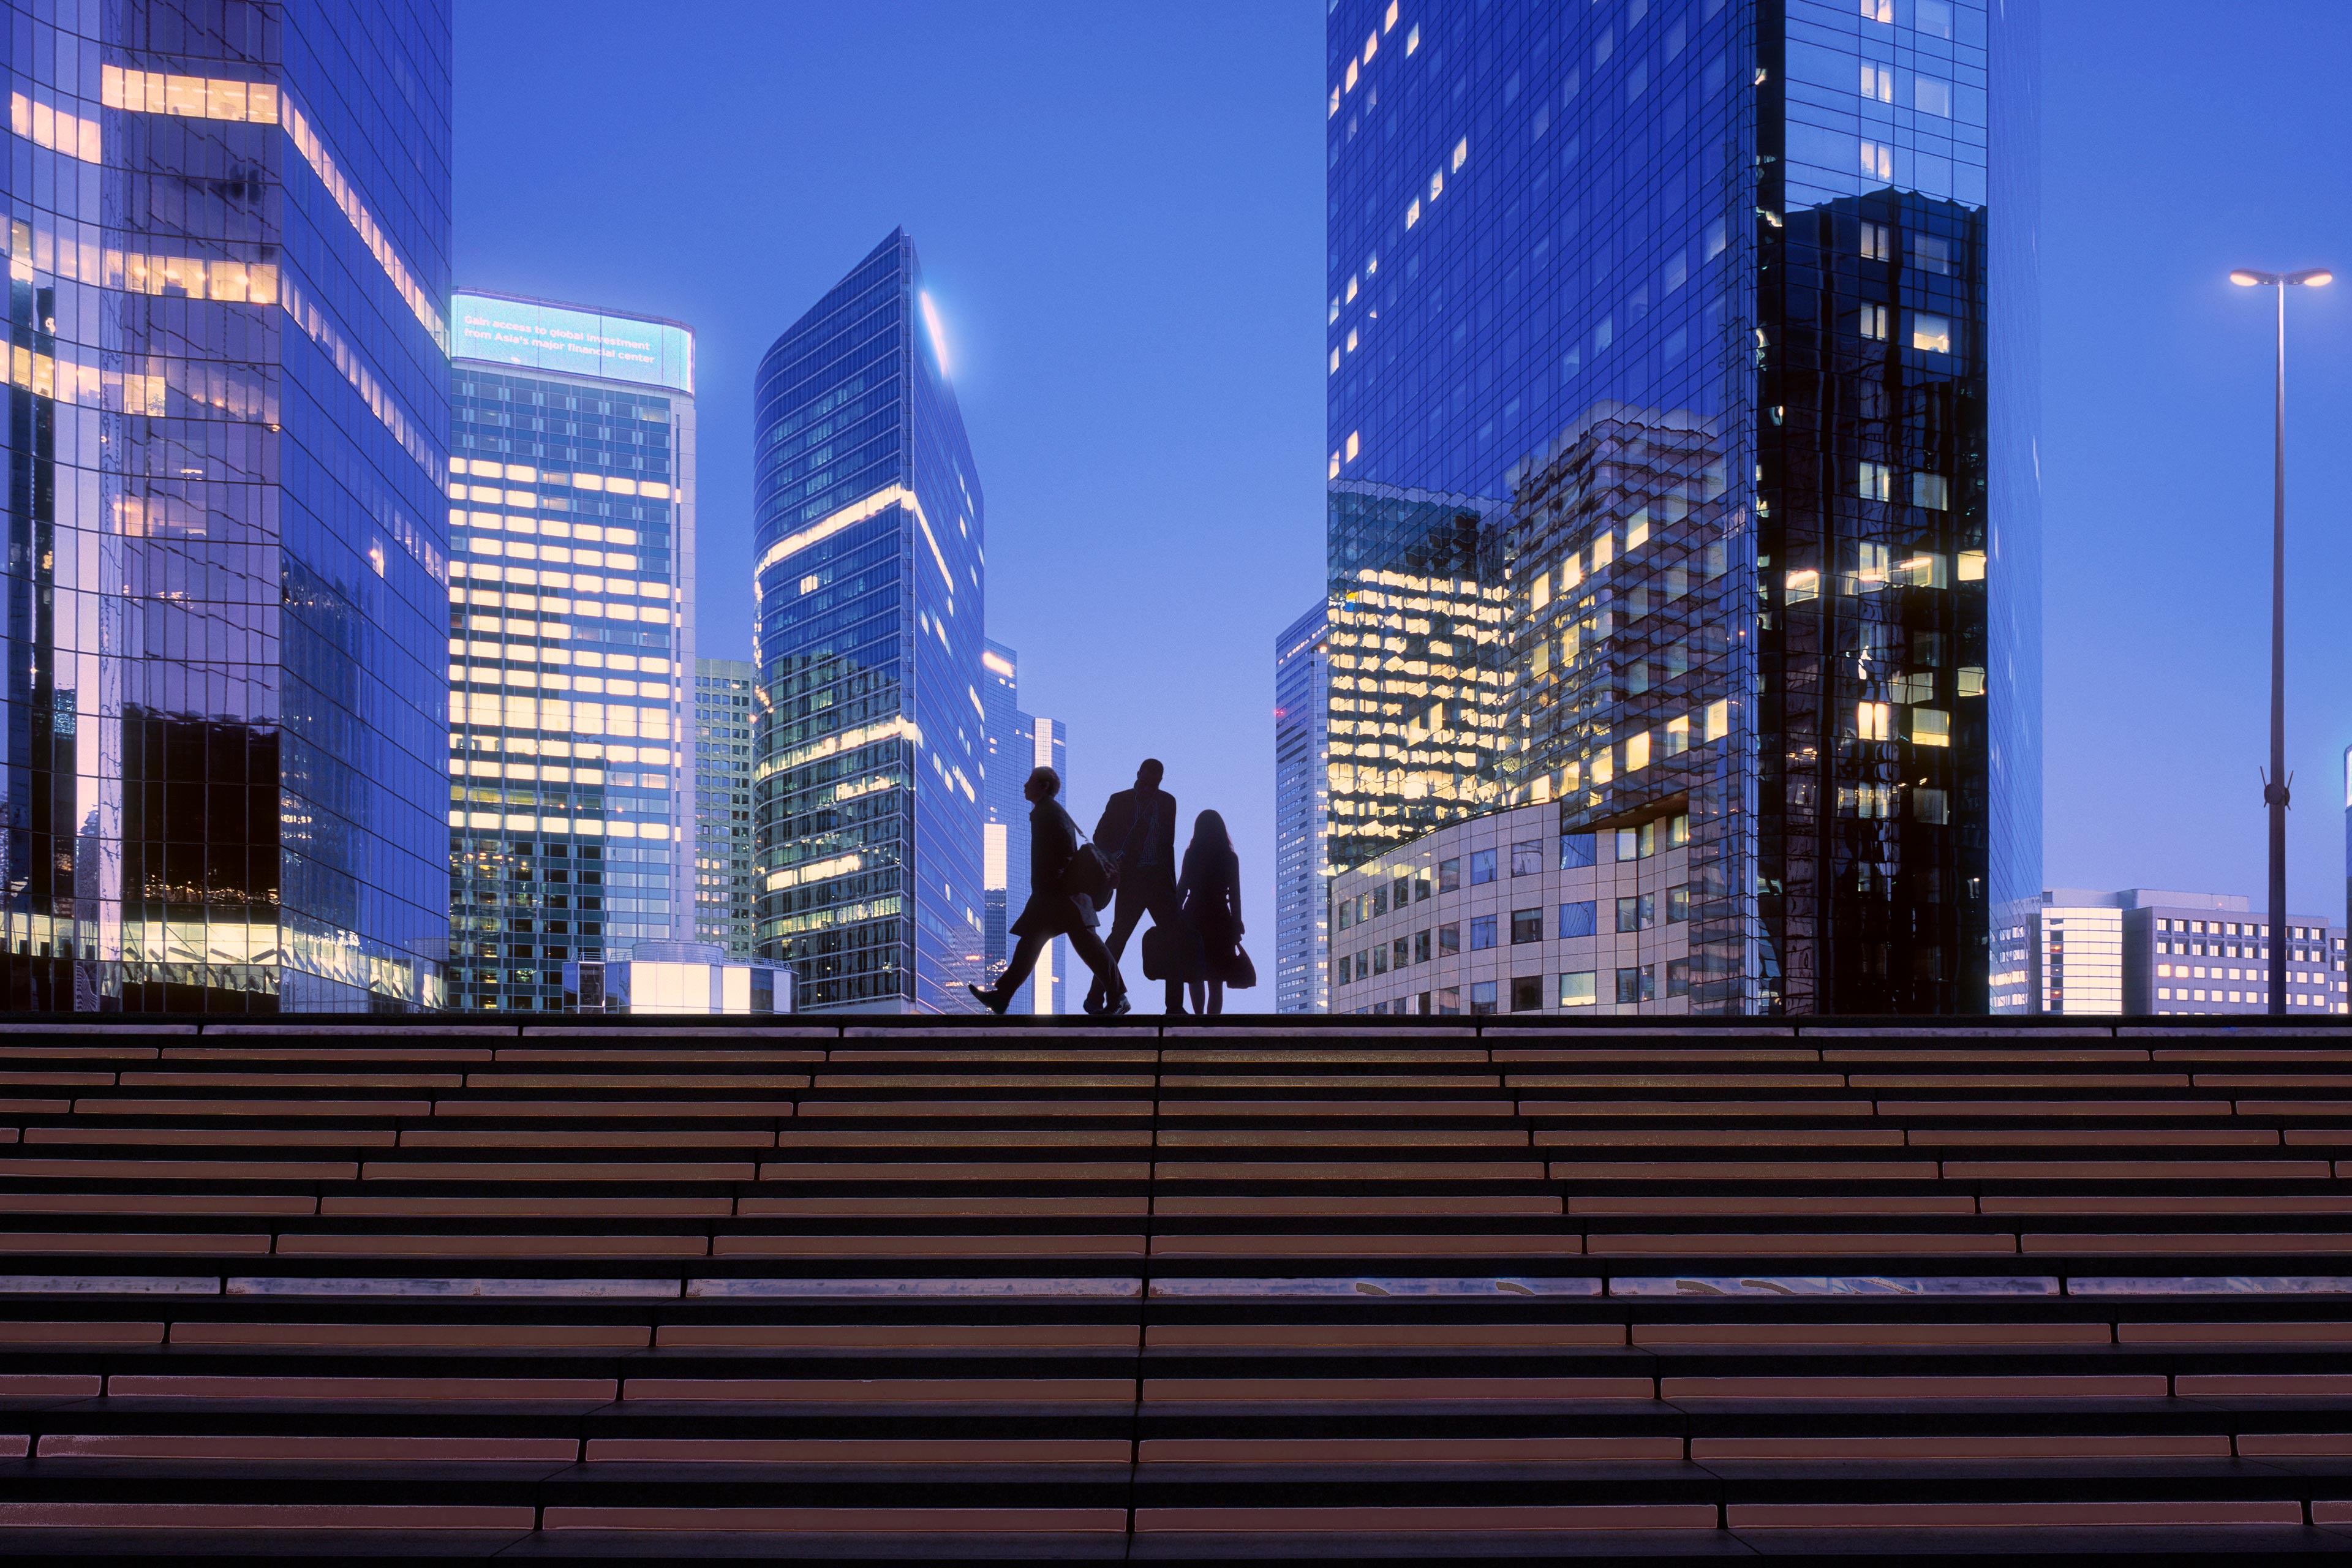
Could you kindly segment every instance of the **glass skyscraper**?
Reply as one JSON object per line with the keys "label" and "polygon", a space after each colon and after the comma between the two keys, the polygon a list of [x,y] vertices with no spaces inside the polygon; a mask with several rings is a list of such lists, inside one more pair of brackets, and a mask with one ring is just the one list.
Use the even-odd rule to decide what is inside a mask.
{"label": "glass skyscraper", "polygon": [[12,347],[6,395],[5,738],[0,781],[0,1008],[64,1011],[396,1010],[440,1005],[446,922],[440,861],[446,685],[437,648],[448,551],[440,487],[447,455],[451,16],[440,0],[386,10],[338,0],[226,5],[173,0],[13,4],[0,30],[11,102],[5,184]]}
{"label": "glass skyscraper", "polygon": [[973,1011],[965,984],[984,979],[982,589],[983,500],[952,390],[940,311],[925,291],[912,240],[895,231],[776,342],[758,368],[754,406],[755,587],[761,705],[753,781],[760,952],[792,964],[803,1010]]}
{"label": "glass skyscraper", "polygon": [[[986,765],[983,802],[987,816],[983,829],[984,961],[990,982],[1003,972],[1017,940],[1009,933],[1031,894],[1029,805],[1023,791],[1029,774],[1037,767],[1051,767],[1067,786],[1066,724],[1020,710],[1018,654],[1011,648],[992,641],[983,647],[983,705],[986,711]],[[1074,1012],[1067,991],[1073,970],[1067,940],[1056,938],[1042,953],[1026,996],[1026,1009],[1036,1016]]]}
{"label": "glass skyscraper", "polygon": [[1338,0],[1328,22],[1330,784],[1334,867],[1369,865],[1443,820],[1556,802],[1562,833],[1688,818],[1690,1010],[1720,1013],[1955,1013],[1986,1008],[1990,910],[2039,887],[2039,516],[2035,471],[2035,15],[2032,0],[1630,0],[1566,7],[1522,0]]}
{"label": "glass skyscraper", "polygon": [[679,322],[478,292],[456,297],[454,432],[449,462],[449,896],[452,1005],[473,1010],[561,1009],[566,962],[626,958],[635,943],[695,941],[693,736],[684,706],[694,669],[694,337]]}
{"label": "glass skyscraper", "polygon": [[1276,1010],[1280,1013],[1318,1013],[1328,1010],[1329,939],[1328,825],[1329,811],[1328,775],[1330,614],[1328,604],[1320,601],[1276,638],[1275,688],[1276,819]]}
{"label": "glass skyscraper", "polygon": [[729,959],[740,962],[755,956],[751,812],[752,742],[758,667],[752,661],[703,658],[697,660],[695,749],[696,787],[695,895],[697,906],[695,941],[724,946]]}

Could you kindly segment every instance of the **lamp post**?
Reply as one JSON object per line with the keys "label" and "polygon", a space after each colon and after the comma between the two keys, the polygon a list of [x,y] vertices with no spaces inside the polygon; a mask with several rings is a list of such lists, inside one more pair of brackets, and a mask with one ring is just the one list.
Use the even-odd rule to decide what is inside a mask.
{"label": "lamp post", "polygon": [[2284,647],[2285,486],[2284,290],[2287,286],[2318,286],[2332,282],[2332,271],[2320,268],[2282,275],[2242,268],[2231,271],[2231,281],[2243,287],[2269,286],[2276,289],[2277,315],[2274,395],[2274,469],[2270,763],[2264,781],[2263,798],[2268,811],[2268,1014],[2284,1017],[2287,1005],[2285,926],[2286,897],[2285,841],[2289,791],[2284,762]]}

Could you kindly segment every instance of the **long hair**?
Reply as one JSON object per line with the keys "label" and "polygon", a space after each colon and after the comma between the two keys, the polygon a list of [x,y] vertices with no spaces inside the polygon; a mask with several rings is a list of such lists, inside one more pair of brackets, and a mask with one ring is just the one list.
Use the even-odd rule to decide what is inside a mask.
{"label": "long hair", "polygon": [[1227,828],[1219,813],[1213,810],[1203,810],[1197,816],[1191,847],[1215,851],[1229,857],[1234,853]]}
{"label": "long hair", "polygon": [[1234,881],[1238,876],[1237,857],[1222,816],[1214,810],[1204,810],[1197,816],[1192,837],[1184,853],[1181,879],[1196,887],[1212,887]]}

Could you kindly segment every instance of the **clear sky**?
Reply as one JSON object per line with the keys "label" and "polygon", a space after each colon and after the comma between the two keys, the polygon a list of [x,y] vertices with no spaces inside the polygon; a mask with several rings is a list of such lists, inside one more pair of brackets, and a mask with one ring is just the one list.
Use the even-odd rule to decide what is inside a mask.
{"label": "clear sky", "polygon": [[[895,226],[913,234],[945,321],[957,390],[988,500],[988,631],[1021,652],[1024,705],[1071,725],[1071,803],[1087,822],[1144,753],[1163,757],[1183,808],[1223,810],[1242,852],[1253,953],[1271,963],[1271,639],[1319,592],[1323,560],[1323,7],[1310,0],[1202,4],[1176,11],[1094,0],[682,1],[655,27],[636,0],[496,0],[458,7],[456,252],[461,285],[645,311],[688,321],[698,332],[701,653],[749,658],[749,386],[757,360],[780,331]],[[2058,0],[2045,6],[2043,85],[2048,884],[2262,891],[2263,838],[2256,770],[2266,752],[2270,324],[2267,300],[2225,283],[2231,267],[2339,266],[2347,282],[2291,300],[2290,765],[2297,772],[2291,879],[2297,910],[2344,912],[2344,749],[2352,729],[2352,527],[2339,481],[2352,387],[2352,214],[2343,162],[2352,121],[2339,71],[2352,53],[2352,6],[2340,0]],[[1232,1004],[1270,1007],[1270,982]]]}

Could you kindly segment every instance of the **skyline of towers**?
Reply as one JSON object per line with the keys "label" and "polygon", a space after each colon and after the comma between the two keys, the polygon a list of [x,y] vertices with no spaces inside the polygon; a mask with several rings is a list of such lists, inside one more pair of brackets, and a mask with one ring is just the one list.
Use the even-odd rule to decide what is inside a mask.
{"label": "skyline of towers", "polygon": [[685,704],[694,671],[695,421],[693,334],[681,322],[464,290],[456,296],[449,500],[450,982],[453,1004],[470,1010],[546,1010],[562,1005],[564,963],[623,956],[635,942],[695,941],[694,739]]}
{"label": "skyline of towers", "polygon": [[947,353],[910,238],[895,230],[775,342],[760,363],[754,395],[754,584],[761,687],[754,783],[760,952],[792,963],[805,1010],[970,1011],[965,984],[983,978],[984,709],[982,692],[984,517],[982,491],[946,368]]}
{"label": "skyline of towers", "polygon": [[392,20],[343,0],[222,8],[172,0],[121,0],[114,5],[7,5],[9,319],[15,366],[6,394],[5,745],[0,774],[0,1008],[66,1011],[362,1011],[438,1005],[446,928],[440,812],[445,689],[438,645],[447,541],[441,488],[447,452],[451,25],[446,5],[422,0]]}
{"label": "skyline of towers", "polygon": [[[1838,7],[1799,0],[1717,0],[1601,7],[1339,0],[1328,21],[1332,869],[1368,865],[1443,820],[1557,801],[1561,833],[1689,818],[1691,1010],[1716,1013],[1982,1011],[1990,907],[2039,879],[2039,516],[2032,464],[2034,360],[2032,4],[1948,0]],[[1440,688],[1479,694],[1478,729],[1454,724]]]}

